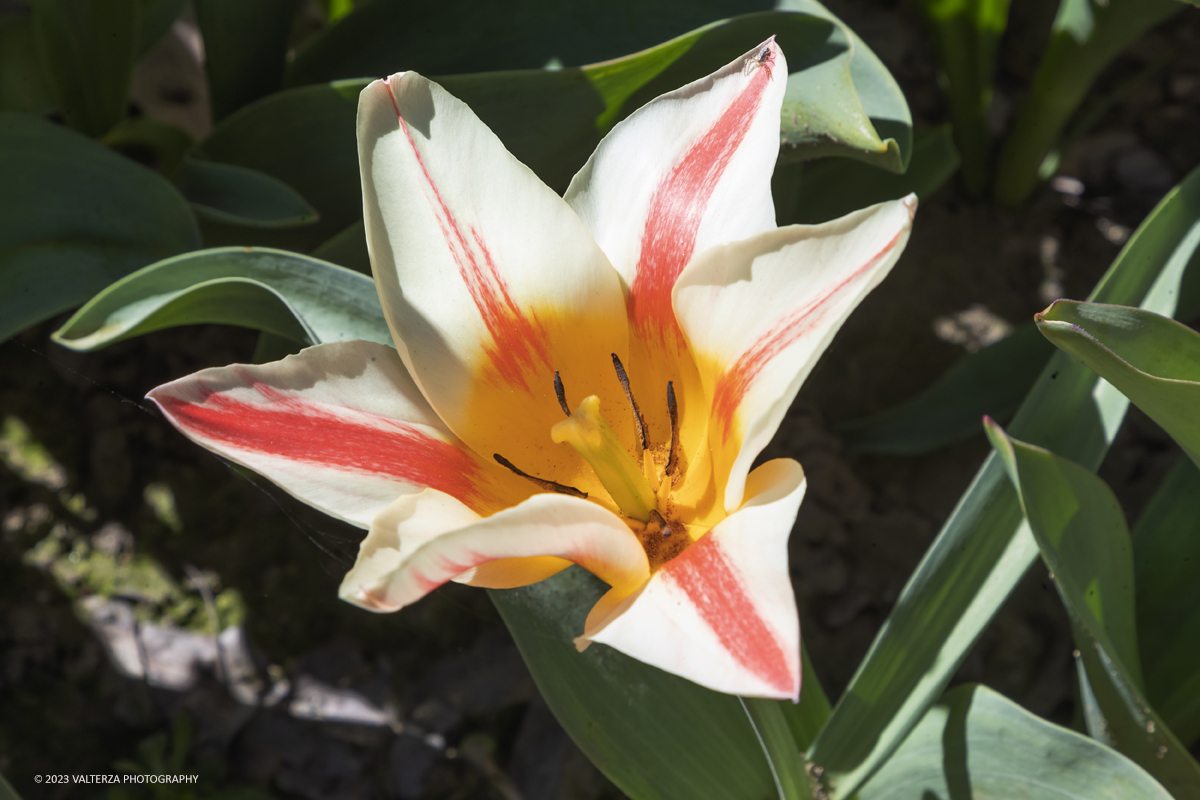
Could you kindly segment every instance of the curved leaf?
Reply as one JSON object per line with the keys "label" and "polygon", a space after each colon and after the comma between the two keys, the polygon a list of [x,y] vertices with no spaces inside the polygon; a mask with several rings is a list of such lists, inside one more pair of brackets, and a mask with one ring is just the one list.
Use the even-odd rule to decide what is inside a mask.
{"label": "curved leaf", "polygon": [[903,455],[922,454],[979,432],[979,419],[985,415],[1006,419],[1018,408],[1054,350],[1039,334],[1034,324],[1019,326],[1009,337],[962,358],[927,388],[903,403],[874,416],[846,424],[838,431],[852,451]]}
{"label": "curved leaf", "polygon": [[[807,753],[811,761],[825,770],[823,779],[832,797],[849,797],[886,761],[941,693],[979,635],[1038,554],[1037,546],[1023,520],[1014,490],[996,455],[986,460],[908,582],[824,729]],[[1067,456],[1092,469],[1098,466],[1123,419],[1129,401],[1064,352],[1053,355],[1010,426],[1015,434]],[[1200,212],[1200,168],[1167,195],[1134,234],[1095,289],[1091,299],[1102,302],[1138,303],[1156,312],[1173,313],[1187,258],[1175,258]]]}
{"label": "curved leaf", "polygon": [[959,156],[952,141],[949,128],[944,126],[915,131],[911,159],[906,170],[899,175],[862,162],[844,158],[830,158],[796,164],[778,166],[772,180],[779,224],[816,224],[832,220],[869,205],[902,198],[913,192],[923,202],[941,187],[959,168]]}
{"label": "curved leaf", "polygon": [[96,138],[107,132],[124,116],[138,43],[139,15],[137,0],[109,0],[99,3],[88,0],[37,0],[31,3],[33,10],[33,26],[39,54],[58,106],[70,126],[88,135]]}
{"label": "curved leaf", "polygon": [[279,179],[252,169],[188,157],[184,157],[175,174],[175,182],[180,191],[191,204],[199,216],[219,222],[255,227],[280,228],[308,225],[317,221],[319,215],[296,191]]}
{"label": "curved leaf", "polygon": [[996,170],[995,199],[1001,205],[1014,206],[1024,201],[1037,186],[1039,167],[1059,137],[1064,127],[1101,71],[1122,51],[1148,30],[1184,7],[1174,0],[1061,0],[1051,38],[1033,81],[1002,150]]}
{"label": "curved leaf", "polygon": [[1148,697],[1181,741],[1189,745],[1200,738],[1200,649],[1195,645],[1200,639],[1200,470],[1188,458],[1181,458],[1164,480],[1132,530],[1137,592],[1137,624]]}
{"label": "curved leaf", "polygon": [[0,175],[4,176],[5,191],[0,194],[0,340],[82,302],[117,279],[149,263],[201,245],[196,222],[184,199],[165,178],[70,130],[27,115],[0,113]]}
{"label": "curved leaf", "polygon": [[488,590],[524,658],[541,693],[551,705],[556,717],[589,759],[624,792],[635,800],[686,798],[697,800],[766,800],[781,796],[739,697],[720,694],[637,661],[607,647],[593,646],[579,654],[572,642],[582,628],[588,609],[607,591],[607,586],[582,568],[574,567],[542,582],[517,589]]}
{"label": "curved leaf", "polygon": [[1059,300],[1035,318],[1042,334],[1059,348],[1078,359],[1101,375],[1168,432],[1194,461],[1200,464],[1200,334],[1173,320],[1144,310],[1119,306]]}
{"label": "curved leaf", "polygon": [[968,684],[949,691],[926,714],[895,755],[860,792],[861,800],[947,800],[958,797],[985,800],[1167,800],[1171,796],[1143,769],[1113,750],[1075,732],[1044,721],[985,686]]}
{"label": "curved leaf", "polygon": [[364,339],[391,345],[391,341],[372,281],[365,275],[299,254],[256,248],[222,248],[195,252],[153,264],[117,282],[96,296],[52,336],[57,343],[81,351],[98,349],[119,340],[173,326],[202,323],[222,323],[254,328],[306,344],[352,339]]}
{"label": "curved leaf", "polygon": [[[867,159],[899,172],[909,157],[911,127],[903,98],[882,66],[838,21],[810,0],[804,0],[811,13],[773,12],[750,14],[703,27],[647,50],[607,62],[552,71],[538,69],[453,75],[437,79],[446,89],[464,101],[493,129],[512,153],[554,189],[562,191],[608,129],[622,117],[658,95],[707,74],[774,34],[795,70],[788,83],[802,88],[807,106],[784,108],[783,130],[808,130],[784,155],[792,159],[834,154]],[[314,247],[361,218],[362,207],[354,129],[358,93],[368,81],[357,79],[288,90],[248,106],[219,124],[201,148],[210,159],[263,171],[291,185],[319,211],[323,220],[305,231],[288,232],[287,245],[300,250]],[[369,74],[383,74],[408,66],[436,74],[443,61],[389,60]],[[853,75],[854,86],[871,86],[864,99],[847,102],[845,75]],[[388,3],[365,5],[330,29],[329,36],[358,17]],[[874,125],[892,128],[897,139],[889,145],[874,134]],[[817,74],[826,68],[842,76],[835,87]],[[400,14],[406,28],[412,22]]]}
{"label": "curved leaf", "polygon": [[1043,449],[1009,438],[999,426],[989,420],[985,428],[1017,491],[1028,522],[1067,609],[1091,690],[1104,720],[1102,736],[1156,777],[1179,800],[1200,797],[1200,767],[1145,699],[1135,627],[1133,558],[1130,537],[1118,502],[1106,484],[1087,469]]}

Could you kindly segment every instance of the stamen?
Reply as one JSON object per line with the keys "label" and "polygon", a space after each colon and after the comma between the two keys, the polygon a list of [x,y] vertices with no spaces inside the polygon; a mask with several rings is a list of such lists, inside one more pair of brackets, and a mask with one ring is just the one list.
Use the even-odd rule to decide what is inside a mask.
{"label": "stamen", "polygon": [[664,537],[670,536],[673,532],[672,526],[657,509],[651,511],[651,520],[658,525]]}
{"label": "stamen", "polygon": [[493,457],[498,463],[519,476],[532,482],[547,491],[559,493],[586,499],[588,494],[573,487],[548,480],[538,478],[521,470],[497,452]]}
{"label": "stamen", "polygon": [[648,447],[648,443],[644,418],[632,393],[630,383],[624,367],[617,354],[612,352],[611,357],[619,380],[632,409],[637,436],[638,450],[637,456],[640,457],[643,451]]}
{"label": "stamen", "polygon": [[667,389],[667,400],[671,429],[669,456],[666,468],[667,475],[674,475],[679,465],[679,430],[677,402],[673,387],[673,382],[669,381]]}
{"label": "stamen", "polygon": [[565,390],[559,373],[556,369],[554,383],[556,396],[561,408],[566,416],[570,418],[571,411],[565,396]]}
{"label": "stamen", "polygon": [[558,444],[568,444],[586,460],[615,504],[624,516],[644,523],[650,521],[650,513],[657,501],[655,494],[638,464],[600,413],[600,398],[593,395],[584,399],[569,418],[555,424],[551,430],[551,439]]}

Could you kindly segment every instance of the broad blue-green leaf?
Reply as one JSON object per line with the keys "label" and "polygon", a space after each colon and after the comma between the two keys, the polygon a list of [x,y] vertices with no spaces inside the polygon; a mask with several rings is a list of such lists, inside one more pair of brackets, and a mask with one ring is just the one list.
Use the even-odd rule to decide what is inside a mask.
{"label": "broad blue-green leaf", "polygon": [[99,137],[112,128],[124,115],[138,42],[139,20],[137,0],[32,0],[33,24],[39,56],[58,106],[70,126],[92,137]]}
{"label": "broad blue-green leaf", "polygon": [[863,207],[916,194],[921,201],[926,200],[946,182],[958,168],[959,158],[947,127],[922,129],[915,133],[911,159],[906,170],[900,175],[852,159],[830,158],[777,167],[772,182],[779,224],[803,223],[814,224],[832,220]]}
{"label": "broad blue-green leaf", "polygon": [[[816,138],[784,149],[787,158],[832,153],[871,159],[899,171],[909,156],[907,109],[894,83],[874,57],[822,9],[821,14],[775,12],[752,14],[710,25],[644,51],[608,62],[554,71],[532,70],[455,75],[436,79],[452,93],[465,101],[497,134],[513,154],[555,190],[562,191],[608,129],[622,117],[654,97],[707,74],[774,34],[795,70],[790,80],[805,84],[812,93],[823,85],[816,74],[830,63],[854,77],[855,85],[871,88],[858,102],[832,90],[804,109],[785,110],[786,126],[809,126]],[[362,206],[355,139],[357,96],[367,81],[359,79],[299,88],[273,95],[243,109],[219,124],[201,148],[210,159],[256,169],[279,178],[299,192],[321,213],[321,222],[307,230],[288,232],[287,244],[294,249],[311,249],[361,218]],[[898,138],[890,145],[876,137],[850,137],[837,146],[815,134],[823,130],[812,115],[844,123],[853,116],[859,129],[875,126]],[[330,34],[377,6],[366,5],[330,29]],[[393,62],[367,74],[386,74],[415,64]],[[426,74],[437,74],[439,61],[424,66]]]}
{"label": "broad blue-green leaf", "polygon": [[209,86],[213,119],[219,121],[243,106],[282,88],[288,42],[299,1],[292,0],[194,0],[196,16],[204,41],[205,69]]}
{"label": "broad blue-green leaf", "polygon": [[313,257],[334,263],[368,275],[371,275],[371,264],[365,236],[365,227],[363,221],[359,220],[324,242],[311,252]]}
{"label": "broad blue-green leaf", "polygon": [[195,144],[191,136],[180,127],[147,117],[124,118],[101,139],[102,143],[138,162],[151,166],[164,175],[170,177],[175,173],[186,154]]}
{"label": "broad blue-green leaf", "polygon": [[995,198],[1001,205],[1014,206],[1024,201],[1037,186],[1041,162],[1054,146],[1066,124],[1100,73],[1117,55],[1151,28],[1184,8],[1175,0],[1061,0],[1049,43],[1010,133],[1002,149],[996,171]]}
{"label": "broad blue-green leaf", "polygon": [[[979,635],[1037,555],[1037,546],[1022,518],[1016,495],[996,455],[987,459],[905,587],[887,621],[807,756],[825,771],[824,781],[832,797],[849,798],[886,760],[941,693]],[[1096,469],[1121,423],[1129,401],[1065,353],[1054,353],[1010,426],[1013,434]],[[1161,202],[1135,233],[1092,293],[1093,301],[1135,304],[1160,313],[1173,313],[1186,258],[1173,258],[1200,212],[1200,170],[1195,170]]]}
{"label": "broad blue-green leaf", "polygon": [[175,184],[200,216],[222,223],[267,228],[285,228],[311,224],[317,221],[319,215],[297,192],[281,180],[249,168],[185,157],[175,173]]}
{"label": "broad blue-green leaf", "polygon": [[173,326],[202,323],[222,323],[254,328],[309,345],[355,338],[391,344],[373,282],[362,274],[299,254],[258,248],[220,248],[194,252],[153,264],[119,281],[95,296],[53,335],[54,341],[76,350],[94,350],[120,340]]}
{"label": "broad blue-green leaf", "polygon": [[963,158],[963,181],[969,193],[976,195],[983,191],[989,177],[991,135],[988,129],[988,115],[992,100],[992,82],[999,42],[1007,26],[1010,0],[920,0],[919,6],[926,18],[937,53],[954,128],[954,136]]}
{"label": "broad blue-green leaf", "polygon": [[581,633],[588,610],[606,592],[606,585],[580,567],[573,567],[543,582],[516,589],[488,591],[524,658],[537,685],[565,729],[594,764],[633,800],[687,798],[691,800],[775,800],[780,794],[740,698],[711,691],[630,658],[610,648],[594,645],[579,654],[571,641]]}
{"label": "broad blue-green leaf", "polygon": [[1148,698],[1182,742],[1189,745],[1200,738],[1200,623],[1200,471],[1188,458],[1180,458],[1139,518],[1132,531],[1137,592],[1137,624]]}
{"label": "broad blue-green leaf", "polygon": [[1066,607],[1095,702],[1104,718],[1103,735],[1118,749],[1146,769],[1178,799],[1200,798],[1200,767],[1145,699],[1135,626],[1133,549],[1120,505],[1107,485],[1090,471],[1051,452],[1008,438],[998,424],[988,421],[987,432],[1016,489],[1027,520]]}
{"label": "broad blue-green leaf", "polygon": [[38,54],[31,14],[12,14],[0,18],[0,111],[22,112],[38,115],[44,115],[54,110],[56,105],[49,83]]}
{"label": "broad blue-green leaf", "polygon": [[814,788],[802,754],[785,715],[782,702],[763,698],[741,698],[742,704],[766,759],[779,797],[783,800],[810,800]]}
{"label": "broad blue-green leaf", "polygon": [[185,200],[165,178],[70,130],[27,115],[0,113],[0,170],[5,188],[0,194],[0,340],[81,303],[117,279],[149,263],[200,246],[197,224]]}
{"label": "broad blue-green leaf", "polygon": [[1200,334],[1188,327],[1163,316],[1135,308],[1060,300],[1036,317],[1039,331],[1056,346],[1089,366],[1124,394],[1172,436],[1193,460],[1200,464]]}
{"label": "broad blue-green leaf", "polygon": [[1032,323],[1017,328],[1010,336],[961,359],[926,389],[902,404],[874,416],[847,424],[839,431],[848,447],[855,451],[901,455],[917,455],[980,433],[979,420],[985,415],[1006,420],[1014,413],[1038,377],[1053,351]]}
{"label": "broad blue-green leaf", "polygon": [[861,800],[1102,800],[1169,800],[1170,795],[1143,769],[1119,753],[1080,734],[1045,721],[983,685],[966,684],[949,691],[926,714],[894,756],[859,794]]}
{"label": "broad blue-green leaf", "polygon": [[[291,83],[308,84],[412,69],[426,75],[478,73],[506,70],[537,70],[548,65],[572,67],[611,61],[675,39],[670,57],[652,56],[662,70],[686,52],[702,57],[695,69],[676,70],[664,87],[636,96],[626,110],[633,110],[663,91],[703,76],[770,36],[778,33],[792,71],[781,121],[786,157],[806,158],[832,154],[863,158],[897,172],[904,170],[911,145],[911,118],[902,93],[880,61],[858,37],[815,0],[784,0],[778,3],[729,0],[605,0],[586,0],[569,4],[548,0],[534,0],[517,6],[471,3],[460,0],[415,6],[396,0],[378,0],[361,6],[310,42],[297,56],[290,68]],[[775,20],[752,35],[741,36],[728,51],[708,53],[706,40],[688,41],[701,25],[740,14]],[[778,12],[800,12],[831,23],[815,47],[795,50],[782,41],[789,25]],[[602,94],[605,87],[596,81],[592,87]],[[731,23],[706,26],[714,31]]]}

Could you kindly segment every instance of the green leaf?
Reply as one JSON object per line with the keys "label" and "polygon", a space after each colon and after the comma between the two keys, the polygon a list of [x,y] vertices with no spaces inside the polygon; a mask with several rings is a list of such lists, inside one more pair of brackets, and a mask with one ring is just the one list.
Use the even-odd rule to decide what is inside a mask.
{"label": "green leaf", "polygon": [[365,225],[361,219],[324,242],[311,253],[313,257],[334,263],[368,275],[373,274],[365,234]]}
{"label": "green leaf", "polygon": [[203,37],[205,54],[205,67],[210,91],[213,119],[218,122],[246,104],[282,89],[285,61],[293,22],[299,4],[298,0],[195,0],[196,17]]}
{"label": "green leaf", "polygon": [[361,274],[296,253],[254,248],[221,248],[194,252],[153,264],[119,281],[98,294],[52,335],[55,341],[74,350],[91,351],[123,339],[173,326],[203,323],[221,323],[253,328],[306,344],[355,339],[392,344],[372,280]]}
{"label": "green leaf", "polygon": [[558,719],[592,763],[633,800],[681,798],[695,799],[764,800],[781,796],[739,697],[721,694],[634,660],[611,648],[595,645],[579,654],[571,641],[582,632],[587,611],[606,592],[606,585],[578,566],[531,586],[489,592],[523,656],[538,687]]}
{"label": "green leaf", "polygon": [[839,431],[848,448],[854,451],[898,455],[917,455],[980,433],[979,420],[985,415],[1006,420],[1015,412],[1054,351],[1031,323],[1017,328],[1008,337],[962,358],[927,388],[903,403],[874,416],[846,424]]}
{"label": "green leaf", "polygon": [[988,114],[992,100],[992,85],[998,44],[1007,26],[1010,0],[920,0],[919,4],[931,32],[945,86],[956,142],[963,157],[963,181],[970,194],[977,195],[983,191],[988,179],[991,138],[988,127]]}
{"label": "green leaf", "polygon": [[[832,798],[849,797],[886,761],[941,693],[979,635],[1037,555],[1037,546],[1023,520],[1014,490],[995,454],[986,460],[905,587],[883,627],[807,756],[823,771]],[[1011,425],[1014,435],[1064,455],[1091,469],[1097,468],[1122,421],[1129,401],[1064,353],[1054,353]],[[1173,257],[1200,212],[1200,170],[1195,170],[1159,204],[1134,234],[1091,295],[1096,302],[1138,303],[1155,312],[1173,313],[1186,260]]]}
{"label": "green leaf", "polygon": [[1015,206],[1024,201],[1038,185],[1040,165],[1057,141],[1065,126],[1100,73],[1114,58],[1151,28],[1183,8],[1176,0],[1061,0],[1049,43],[1024,102],[1001,152],[996,172],[995,197],[1000,205]]}
{"label": "green leaf", "polygon": [[0,113],[0,175],[4,176],[5,191],[0,194],[0,340],[81,303],[113,281],[153,261],[200,246],[196,222],[184,199],[165,178],[67,129],[27,115]]}
{"label": "green leaf", "polygon": [[[814,137],[785,149],[787,158],[804,158],[833,153],[872,160],[889,169],[900,170],[909,157],[911,127],[901,93],[875,57],[825,11],[811,3],[812,13],[766,12],[715,23],[639,53],[607,62],[555,71],[531,70],[455,75],[438,79],[446,89],[468,103],[514,155],[559,192],[587,159],[605,132],[622,117],[660,94],[709,73],[774,34],[795,70],[788,84],[823,86],[814,71],[835,68],[852,75],[862,97],[853,100],[831,91],[813,98],[812,108],[786,111],[785,129],[809,127]],[[253,243],[284,243],[295,249],[311,249],[361,218],[362,205],[355,136],[356,97],[368,81],[359,79],[294,89],[270,96],[239,111],[217,126],[202,148],[208,158],[265,172],[292,186],[319,211],[322,221],[305,231],[288,231],[288,239],[260,238]],[[885,142],[865,135],[833,145],[828,136],[847,136],[846,125],[863,131],[876,123],[896,137]],[[387,3],[365,5],[330,29],[330,35],[355,18]],[[390,61],[374,74],[400,69],[403,65]],[[441,62],[433,61],[424,69],[435,72]]]}
{"label": "green leaf", "polygon": [[137,0],[32,0],[33,24],[39,56],[60,110],[70,126],[94,138],[105,134],[124,116],[138,40],[139,21]]}
{"label": "green leaf", "polygon": [[1171,435],[1194,461],[1200,464],[1200,334],[1184,325],[1157,314],[1130,307],[1059,300],[1035,318],[1042,334],[1059,348],[1086,364],[1119,390]]}
{"label": "green leaf", "polygon": [[0,773],[0,800],[20,800],[20,797],[15,790],[3,775]]}
{"label": "green leaf", "polygon": [[[797,53],[792,65],[793,54],[785,48],[791,71],[782,112],[781,161],[836,156],[853,158],[898,173],[905,172],[911,156],[913,135],[911,115],[901,90],[882,62],[852,30],[815,0],[779,0],[776,9],[808,13],[834,23],[837,31],[821,51]],[[843,53],[832,55],[838,45],[847,48]]]}
{"label": "green leaf", "polygon": [[0,111],[22,112],[37,115],[44,115],[54,110],[56,106],[48,78],[42,66],[38,53],[31,15],[13,14],[0,18]]}
{"label": "green leaf", "polygon": [[831,705],[809,658],[807,650],[802,638],[801,645],[802,667],[802,689],[799,703],[794,704],[789,701],[780,701],[778,705],[782,710],[796,745],[802,751],[809,748],[827,721],[831,713]]}
{"label": "green leaf", "polygon": [[318,213],[293,189],[281,180],[249,168],[188,157],[184,157],[175,175],[175,183],[200,217],[229,224],[269,228],[285,228],[311,224],[317,221]]}
{"label": "green leaf", "polygon": [[170,28],[182,11],[188,0],[138,0],[139,25],[137,49],[138,56],[143,55],[155,45]]}
{"label": "green leaf", "polygon": [[102,143],[135,161],[151,166],[159,172],[168,177],[174,174],[186,153],[195,145],[192,137],[180,127],[146,117],[124,118],[101,139]]}
{"label": "green leaf", "polygon": [[926,714],[895,755],[860,792],[860,800],[948,800],[962,798],[986,800],[1169,800],[1170,795],[1145,771],[1115,751],[1077,733],[1042,720],[983,685],[967,684],[949,691]]}
{"label": "green leaf", "polygon": [[742,704],[766,759],[779,797],[785,800],[810,800],[813,793],[812,781],[806,771],[804,759],[797,742],[793,736],[780,701],[761,698],[741,698]]}
{"label": "green leaf", "polygon": [[854,160],[843,158],[830,158],[790,165],[778,165],[772,182],[779,224],[815,224],[832,220],[858,209],[881,202],[899,199],[913,192],[924,202],[958,170],[959,158],[947,127],[920,130],[915,133],[911,159],[906,170],[900,175]]}
{"label": "green leaf", "polygon": [[1180,740],[1189,745],[1200,738],[1200,649],[1195,645],[1200,639],[1200,471],[1189,459],[1181,458],[1165,479],[1135,525],[1132,534],[1137,593],[1137,623],[1148,697]]}
{"label": "green leaf", "polygon": [[1017,491],[1027,520],[1066,607],[1095,702],[1104,718],[1103,735],[1118,749],[1146,769],[1178,799],[1200,798],[1200,767],[1145,699],[1135,626],[1133,549],[1120,505],[1106,484],[1089,470],[1047,451],[1007,437],[999,426],[989,421],[986,430]]}

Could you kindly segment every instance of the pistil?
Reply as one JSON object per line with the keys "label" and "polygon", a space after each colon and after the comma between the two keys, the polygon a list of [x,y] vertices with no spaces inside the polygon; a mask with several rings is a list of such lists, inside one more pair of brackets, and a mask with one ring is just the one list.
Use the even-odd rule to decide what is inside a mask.
{"label": "pistil", "polygon": [[643,523],[649,522],[656,507],[656,496],[641,467],[624,447],[610,426],[600,413],[600,401],[598,396],[593,395],[584,399],[570,417],[554,425],[550,431],[553,442],[570,444],[590,465],[616,505],[625,516]]}

